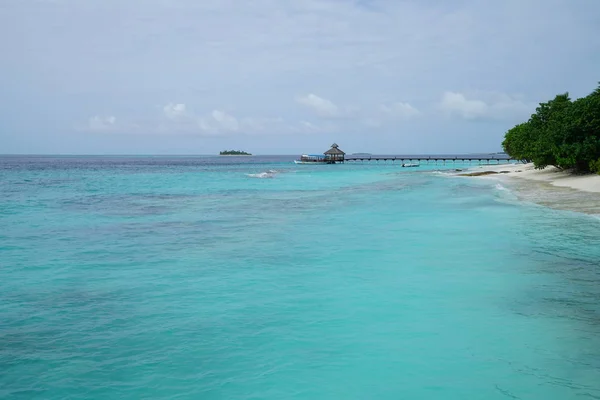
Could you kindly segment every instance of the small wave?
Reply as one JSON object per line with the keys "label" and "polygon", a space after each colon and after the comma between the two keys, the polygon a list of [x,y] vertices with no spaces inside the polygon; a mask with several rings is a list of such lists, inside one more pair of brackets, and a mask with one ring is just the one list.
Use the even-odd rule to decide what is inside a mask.
{"label": "small wave", "polygon": [[246,174],[248,177],[255,178],[263,179],[272,178],[274,177],[276,173],[274,172],[270,172],[274,170],[270,170],[266,172],[264,172],[253,174]]}
{"label": "small wave", "polygon": [[511,187],[506,187],[499,183],[494,184],[495,193],[494,196],[497,201],[504,204],[515,205],[521,205],[524,203],[523,199],[519,198],[517,194]]}
{"label": "small wave", "polygon": [[449,176],[453,176],[457,174],[458,173],[454,170],[448,170],[444,171],[440,170],[435,170],[431,171],[426,171],[430,174],[435,175]]}
{"label": "small wave", "polygon": [[443,177],[448,178],[461,178],[460,174],[465,170],[460,170],[452,169],[450,170],[441,170],[427,171],[427,173],[434,175]]}

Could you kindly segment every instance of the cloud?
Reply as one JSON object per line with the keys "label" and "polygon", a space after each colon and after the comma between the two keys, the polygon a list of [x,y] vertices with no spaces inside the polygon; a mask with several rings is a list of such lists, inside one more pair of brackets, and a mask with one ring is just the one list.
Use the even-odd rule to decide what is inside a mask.
{"label": "cloud", "polygon": [[88,125],[88,129],[94,131],[103,131],[110,130],[114,128],[116,123],[116,117],[112,116],[108,116],[104,117],[100,116],[94,116],[89,118]]}
{"label": "cloud", "polygon": [[149,135],[176,135],[217,136],[240,135],[259,135],[263,136],[324,133],[338,131],[337,125],[327,122],[319,124],[303,120],[298,121],[288,120],[281,117],[237,117],[223,110],[218,109],[199,115],[194,114],[182,103],[175,104],[171,103],[161,108],[162,113],[152,118],[131,119],[126,118],[117,125],[115,116],[95,116],[90,118],[87,125],[76,124],[74,128],[81,131],[110,132],[122,134]]}
{"label": "cloud", "polygon": [[211,113],[203,117],[198,119],[198,126],[203,133],[214,135],[240,134],[253,135],[273,135],[308,134],[335,132],[337,129],[336,125],[329,123],[325,123],[317,125],[308,121],[288,121],[280,117],[248,117],[238,118],[221,110],[213,110]]}
{"label": "cloud", "polygon": [[156,132],[168,134],[176,133],[215,136],[222,136],[238,134],[247,135],[278,135],[296,133],[307,133],[324,131],[314,126],[308,127],[304,121],[296,122],[287,121],[280,117],[262,117],[258,116],[248,117],[239,117],[220,109],[214,109],[209,112],[198,115],[188,110],[184,104],[174,104],[170,103],[162,109],[168,117],[168,123],[161,124],[157,130],[149,126],[143,132]]}
{"label": "cloud", "polygon": [[182,103],[175,104],[171,103],[169,103],[163,107],[163,111],[166,117],[172,120],[175,120],[180,118],[186,115],[186,105]]}
{"label": "cloud", "polygon": [[376,108],[372,108],[371,112],[367,112],[357,116],[358,121],[364,126],[375,132],[378,130],[397,125],[400,122],[406,122],[422,115],[421,111],[407,102],[393,102],[391,103],[383,104]]}
{"label": "cloud", "polygon": [[237,118],[221,110],[214,110],[209,114],[199,118],[197,122],[197,126],[201,132],[212,134],[228,133],[237,132],[240,130],[240,124]]}
{"label": "cloud", "polygon": [[[381,104],[377,106],[363,104],[361,109],[353,109],[345,105],[339,106],[329,100],[313,94],[297,97],[297,102],[313,111],[318,120],[302,119],[297,120],[266,116],[238,116],[217,108],[207,113],[197,114],[192,111],[183,103],[170,103],[162,107],[162,119],[139,121],[127,121],[119,123],[119,131],[126,133],[155,134],[185,134],[219,136],[238,134],[246,135],[276,135],[329,133],[358,131],[360,126],[367,127],[374,132],[388,130],[400,123],[419,123],[416,119],[424,113],[408,102],[398,101]],[[457,116],[465,120],[509,120],[526,117],[536,106],[517,97],[499,93],[481,92],[468,96],[459,92],[445,92],[437,105],[442,112],[450,116]],[[95,116],[89,120],[89,130],[115,130],[116,118],[112,116],[106,117]]]}
{"label": "cloud", "polygon": [[442,110],[449,114],[456,114],[466,119],[474,119],[486,116],[489,112],[489,107],[485,102],[476,99],[472,100],[468,100],[462,93],[448,92],[444,92],[440,105]]}
{"label": "cloud", "polygon": [[180,103],[169,103],[163,107],[163,112],[169,123],[160,125],[159,131],[180,133],[210,134],[212,135],[235,132],[239,131],[241,126],[237,118],[224,111],[216,109],[204,115],[197,115],[193,112],[188,110],[186,104]]}
{"label": "cloud", "polygon": [[385,115],[393,118],[408,119],[418,116],[421,114],[419,110],[414,107],[410,104],[405,102],[396,102],[394,103],[380,106],[381,112]]}
{"label": "cloud", "polygon": [[[340,132],[342,126],[338,124],[338,118],[360,122],[369,127],[381,127],[393,121],[410,119],[420,115],[420,111],[407,102],[396,102],[382,105],[378,108],[370,107],[371,111],[363,115],[350,107],[339,107],[328,100],[311,94],[298,98],[298,102],[310,108],[320,120],[316,122],[304,119],[298,120],[285,119],[281,117],[249,116],[238,117],[220,109],[214,109],[207,113],[197,114],[192,111],[183,103],[169,103],[161,107],[161,114],[154,119],[148,118],[137,120],[126,119],[119,124],[119,132],[125,133],[148,134],[176,134],[221,135],[235,134],[268,135],[324,133]],[[115,117],[102,117],[96,116],[90,119],[89,128],[93,130],[113,130],[116,121]]]}
{"label": "cloud", "polygon": [[313,94],[309,94],[296,98],[297,102],[314,112],[316,116],[326,119],[338,119],[342,118],[346,120],[357,121],[361,121],[366,125],[370,127],[381,127],[393,120],[407,120],[418,116],[422,113],[408,102],[395,102],[381,105],[377,108],[365,103],[362,110],[356,107],[352,107],[344,105],[338,106],[331,101]]}
{"label": "cloud", "polygon": [[535,109],[535,105],[525,102],[521,99],[500,93],[484,93],[480,94],[479,98],[473,97],[468,98],[465,94],[458,92],[445,92],[439,104],[440,109],[448,115],[458,116],[464,119],[469,120],[489,119],[492,120],[511,120],[525,117]]}
{"label": "cloud", "polygon": [[239,130],[239,124],[236,118],[229,114],[223,111],[219,110],[214,110],[211,114],[212,117],[216,122],[220,128],[229,131],[235,131]]}
{"label": "cloud", "polygon": [[341,116],[341,112],[340,108],[331,101],[323,98],[311,93],[303,96],[297,97],[296,101],[300,104],[308,108],[314,112],[317,116],[325,118],[333,118]]}

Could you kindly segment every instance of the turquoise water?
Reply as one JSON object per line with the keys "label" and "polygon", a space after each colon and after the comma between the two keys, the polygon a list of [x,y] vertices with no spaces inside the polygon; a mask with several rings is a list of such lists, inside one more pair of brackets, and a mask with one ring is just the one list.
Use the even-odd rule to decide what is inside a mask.
{"label": "turquoise water", "polygon": [[456,178],[432,171],[441,165],[407,169],[387,164],[316,166],[295,166],[286,158],[5,157],[0,159],[0,393],[1,399],[288,399],[600,399],[600,220],[591,216],[522,203],[495,180]]}

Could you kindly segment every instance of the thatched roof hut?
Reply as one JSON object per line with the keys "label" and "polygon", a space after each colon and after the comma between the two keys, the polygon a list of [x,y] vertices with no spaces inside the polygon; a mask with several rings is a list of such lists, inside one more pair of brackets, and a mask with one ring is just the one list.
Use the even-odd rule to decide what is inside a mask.
{"label": "thatched roof hut", "polygon": [[325,155],[327,160],[334,161],[344,161],[344,158],[345,154],[339,147],[335,142],[334,144],[332,144],[330,149],[323,154]]}

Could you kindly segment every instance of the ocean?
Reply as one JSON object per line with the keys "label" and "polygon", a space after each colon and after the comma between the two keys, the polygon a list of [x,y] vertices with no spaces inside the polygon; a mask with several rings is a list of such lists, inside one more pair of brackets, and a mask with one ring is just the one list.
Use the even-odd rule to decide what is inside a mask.
{"label": "ocean", "polygon": [[399,164],[293,165],[293,157],[151,157],[1,156],[0,167],[0,399],[486,399],[600,399],[600,219],[592,215],[547,207],[520,199],[508,185],[492,179],[457,178],[446,172],[469,164],[423,165],[418,168],[401,168]]}

